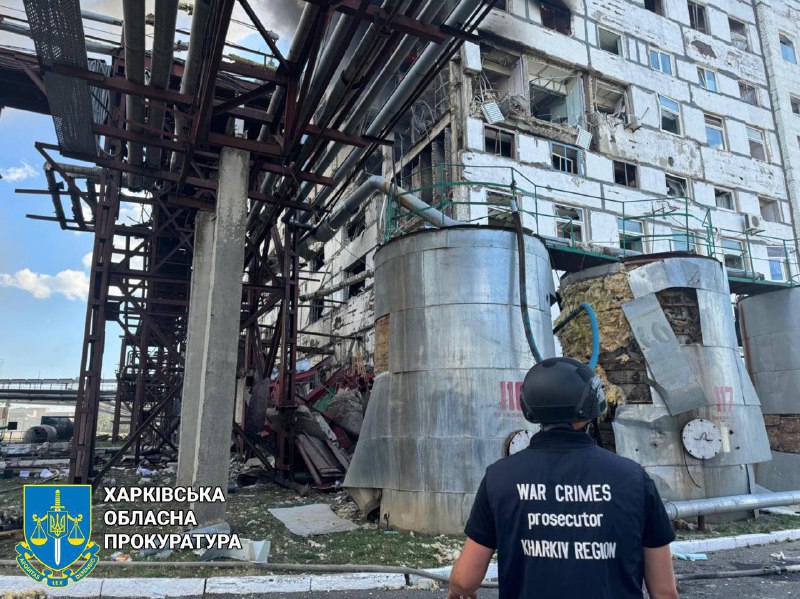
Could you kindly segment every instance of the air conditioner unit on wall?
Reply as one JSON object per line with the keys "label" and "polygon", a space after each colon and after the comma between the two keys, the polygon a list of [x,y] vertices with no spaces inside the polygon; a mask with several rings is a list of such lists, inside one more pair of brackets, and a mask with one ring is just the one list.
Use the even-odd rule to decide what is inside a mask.
{"label": "air conditioner unit on wall", "polygon": [[745,231],[749,233],[759,232],[764,230],[763,225],[763,219],[760,215],[752,214],[745,214]]}

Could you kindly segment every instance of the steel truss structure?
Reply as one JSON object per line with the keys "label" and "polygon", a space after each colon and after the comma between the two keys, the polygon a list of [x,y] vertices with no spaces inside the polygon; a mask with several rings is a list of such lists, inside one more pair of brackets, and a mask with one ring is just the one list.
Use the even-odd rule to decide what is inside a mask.
{"label": "steel truss structure", "polygon": [[[289,53],[284,56],[248,0],[237,0],[270,51],[270,66],[222,59],[235,0],[197,0],[186,62],[169,59],[167,84],[161,86],[134,76],[133,53],[115,53],[106,72],[49,59],[37,42],[37,56],[0,48],[0,81],[15,82],[16,93],[1,85],[4,105],[46,113],[54,103],[52,80],[83,85],[95,97],[106,94],[102,118],[73,125],[87,127],[102,144],[96,153],[77,151],[64,136],[57,145],[36,144],[47,164],[48,190],[19,190],[51,195],[55,215],[29,215],[58,223],[62,229],[90,232],[94,237],[69,482],[97,484],[108,469],[131,449],[137,461],[144,451],[174,446],[179,419],[196,214],[214,210],[219,154],[224,146],[249,151],[251,159],[249,187],[250,213],[246,238],[241,322],[240,372],[252,372],[256,380],[267,378],[278,368],[276,405],[281,413],[276,467],[289,477],[293,469],[300,260],[296,248],[308,225],[323,216],[339,195],[320,203],[302,199],[298,191],[305,183],[342,192],[358,173],[357,167],[337,182],[328,173],[322,157],[332,143],[365,150],[364,157],[381,145],[391,145],[393,126],[466,40],[476,41],[473,30],[497,0],[474,2],[476,9],[456,26],[444,22],[457,1],[439,2],[434,18],[418,19],[424,0],[387,0],[379,5],[368,0],[308,0]],[[417,41],[407,60],[431,43],[443,47],[441,57],[414,83],[412,92],[376,136],[348,132],[342,127],[368,86],[401,43],[410,37]],[[129,433],[120,451],[97,471],[94,456],[106,330],[109,321],[120,325],[122,336],[113,436],[116,441],[121,431],[123,408],[130,412]],[[74,19],[78,0],[25,0],[35,41],[49,32],[30,15],[46,4],[52,19]],[[373,33],[368,60],[349,65],[348,48],[368,26]],[[120,209],[134,204],[140,207],[141,223],[119,223]],[[94,165],[88,168],[58,163],[53,152]],[[345,25],[337,47],[330,47],[330,28]],[[160,56],[145,54],[145,68],[155,73]],[[343,67],[349,78],[342,91],[332,94]],[[275,327],[261,326],[264,315],[276,312]],[[164,122],[149,122],[161,109]],[[234,119],[240,126],[238,135],[233,132]],[[159,157],[156,165],[149,164],[151,155]],[[156,37],[161,16],[156,14]],[[140,158],[147,147],[147,163]]]}

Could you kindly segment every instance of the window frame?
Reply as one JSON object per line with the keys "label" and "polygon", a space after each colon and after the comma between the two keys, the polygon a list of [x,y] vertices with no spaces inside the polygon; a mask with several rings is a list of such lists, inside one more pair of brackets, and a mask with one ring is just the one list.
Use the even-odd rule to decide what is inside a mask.
{"label": "window frame", "polygon": [[[643,220],[626,218],[624,220],[621,216],[617,216],[617,226],[620,248],[626,251],[637,251],[643,254],[647,253],[645,238],[647,234],[646,224]],[[641,249],[627,248],[622,244],[629,239],[633,239],[640,244]],[[631,223],[638,223],[641,227],[640,232],[633,232],[628,230],[627,227]]]}
{"label": "window frame", "polygon": [[[517,151],[516,148],[516,135],[514,131],[510,131],[502,128],[484,124],[484,130],[483,134],[484,144],[484,152],[491,155],[516,160]],[[495,147],[500,149],[500,151],[493,151],[488,148],[487,140],[488,138],[487,133],[490,132],[496,133]],[[502,152],[503,141],[502,136],[510,136],[510,155],[506,156]]]}
{"label": "window frame", "polygon": [[[770,272],[770,280],[775,281],[788,281],[785,250],[784,246],[774,245],[774,246],[766,245],[767,253],[767,260]],[[776,278],[773,267],[776,263],[781,274],[780,278]],[[778,250],[779,255],[770,255],[770,250]]]}
{"label": "window frame", "polygon": [[[584,233],[588,233],[586,215],[586,208],[567,204],[553,202],[553,211],[557,238],[567,240],[571,243],[586,241]],[[558,208],[565,208],[570,210],[574,210],[580,215],[580,219],[574,219],[564,216],[559,216],[557,212]],[[572,225],[570,232],[579,231],[579,235],[575,237],[563,237],[558,233],[561,231],[560,224],[570,227]]]}
{"label": "window frame", "polygon": [[[784,224],[784,222],[782,206],[779,200],[765,196],[758,196],[759,209],[759,213],[765,222]],[[771,204],[774,208],[774,212],[777,217],[777,221],[768,217],[765,213],[763,204]]]}
{"label": "window frame", "polygon": [[794,37],[782,32],[779,32],[779,42],[782,59],[791,64],[797,65],[797,55]]}
{"label": "window frame", "polygon": [[[744,80],[738,80],[739,96],[742,101],[750,105],[760,107],[760,99],[757,87]],[[753,94],[754,102],[750,102],[745,99],[743,92],[743,88],[751,90]]]}
{"label": "window frame", "polygon": [[[704,117],[704,123],[706,134],[706,145],[711,148],[723,151],[727,151],[728,147],[726,131],[726,123],[724,117],[709,113],[703,113]],[[709,129],[719,131],[721,139],[721,146],[716,146],[711,144],[708,133],[709,133]],[[709,124],[709,119],[711,119],[719,121],[720,125],[713,124]]]}
{"label": "window frame", "polygon": [[664,0],[650,0],[653,4],[653,8],[648,8],[647,4],[648,0],[644,0],[644,9],[660,16],[666,16],[666,13],[664,4]]}
{"label": "window frame", "polygon": [[[730,212],[738,212],[738,203],[735,190],[722,187],[713,187],[715,199],[715,207],[718,209]],[[722,195],[722,193],[729,194],[730,200],[730,207],[721,206],[719,203],[719,199]]]}
{"label": "window frame", "polygon": [[[638,167],[636,164],[620,160],[612,160],[612,166],[615,184],[622,185],[631,188],[638,189],[639,187]],[[617,177],[618,169],[618,165],[622,167],[621,171],[624,176],[624,181],[620,182]],[[631,179],[629,175],[629,169],[633,168],[633,185],[631,185]]]}
{"label": "window frame", "polygon": [[[692,199],[691,186],[691,180],[687,177],[683,177],[669,173],[665,173],[665,177],[666,193],[667,197],[678,199]],[[670,179],[681,181],[685,182],[685,188],[686,196],[673,196],[669,194],[669,186],[666,182]]]}
{"label": "window frame", "polygon": [[[692,252],[696,253],[697,249],[694,240],[694,236],[691,231],[670,227],[670,235],[669,239],[671,251],[676,252],[674,251]],[[679,247],[676,249],[675,244],[680,242],[683,247]],[[685,246],[683,246],[683,241],[679,241],[680,237],[685,241]]]}
{"label": "window frame", "polygon": [[309,306],[309,323],[312,324],[322,319],[325,314],[325,309],[324,298],[313,298]]}
{"label": "window frame", "polygon": [[[698,84],[704,89],[712,93],[719,93],[719,89],[717,76],[717,72],[711,69],[699,65],[697,66],[698,80]],[[709,80],[713,82],[713,90],[708,84]]]}
{"label": "window frame", "polygon": [[[726,268],[731,268],[747,272],[746,261],[747,252],[742,241],[737,239],[722,237],[720,240],[720,249],[723,255],[723,263]],[[733,266],[729,266],[727,260],[728,256],[736,259],[741,260],[741,267]],[[738,250],[731,247],[726,247],[725,245],[726,241],[738,245]]]}
{"label": "window frame", "polygon": [[[583,156],[581,148],[560,142],[550,140],[550,146],[551,166],[553,170],[579,176],[583,176]],[[554,163],[554,156],[557,156],[554,152],[554,147],[563,147],[565,150],[564,156],[558,156],[565,161],[569,161],[570,159],[566,154],[566,150],[571,150],[577,152],[576,158],[574,161],[577,165],[577,171],[566,170],[556,167]]]}
{"label": "window frame", "polygon": [[[672,54],[654,46],[650,46],[648,49],[648,59],[650,68],[657,71],[673,77],[674,72],[673,65],[673,58]],[[657,55],[657,60],[655,61],[658,65],[658,68],[654,67],[653,54]],[[665,56],[667,58],[668,70],[663,69]]]}
{"label": "window frame", "polygon": [[[746,125],[746,133],[747,135],[751,158],[765,162],[769,162],[769,151],[766,134],[764,130],[757,127]],[[763,153],[763,159],[753,154],[753,143],[760,143]],[[759,136],[760,142],[751,136],[751,132],[756,132]]]}
{"label": "window frame", "polygon": [[[602,50],[609,53],[623,58],[625,57],[624,46],[624,37],[622,33],[618,33],[615,31],[602,26],[598,24],[597,27],[597,47]],[[601,44],[601,31],[616,37],[617,52],[613,52],[605,48]]]}
{"label": "window frame", "polygon": [[[682,115],[682,107],[680,103],[669,97],[657,93],[657,97],[659,106],[660,130],[667,133],[681,137],[683,136]],[[677,117],[676,120],[678,127],[678,132],[673,132],[663,128],[664,120],[664,110]],[[666,100],[675,104],[678,108],[676,113],[672,108],[663,106],[662,100]]]}
{"label": "window frame", "polygon": [[[573,32],[572,30],[573,18],[572,11],[567,8],[563,8],[545,0],[538,0],[537,4],[539,5],[540,15],[543,27],[561,34],[571,36]],[[566,14],[569,17],[568,30],[559,29],[556,22],[559,15],[563,18]],[[550,24],[545,24],[545,14],[550,14],[549,20]]]}
{"label": "window frame", "polygon": [[[708,20],[708,13],[706,5],[695,2],[692,0],[687,1],[687,6],[689,14],[689,26],[696,31],[709,35],[710,34]],[[702,28],[701,28],[698,20],[702,15]]]}
{"label": "window frame", "polygon": [[[748,31],[748,26],[746,22],[738,20],[738,19],[728,16],[729,29],[731,34],[731,44],[738,49],[747,52],[752,52],[752,45],[751,47]],[[731,27],[731,23],[736,23],[742,26],[744,42],[742,48],[734,39],[734,31]]]}
{"label": "window frame", "polygon": [[790,98],[790,107],[793,114],[800,116],[800,97],[793,94],[789,94]]}
{"label": "window frame", "polygon": [[[485,201],[487,208],[487,223],[491,226],[513,226],[514,222],[511,207],[511,202],[514,195],[501,192],[494,189],[487,189]],[[491,201],[492,196],[498,199],[503,199],[500,201]],[[500,209],[507,206],[507,210]],[[493,219],[497,224],[491,222]]]}

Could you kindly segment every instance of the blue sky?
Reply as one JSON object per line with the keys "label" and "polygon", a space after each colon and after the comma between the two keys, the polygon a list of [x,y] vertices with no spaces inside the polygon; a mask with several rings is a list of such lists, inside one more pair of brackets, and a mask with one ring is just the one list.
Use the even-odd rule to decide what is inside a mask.
{"label": "blue sky", "polygon": [[[92,248],[92,234],[62,231],[58,224],[24,218],[26,213],[53,215],[52,203],[48,196],[20,195],[14,193],[15,188],[46,188],[42,167],[44,160],[34,147],[36,141],[56,143],[52,121],[49,117],[5,108],[0,115],[0,199],[0,378],[71,378],[79,375],[88,286],[88,270],[85,261]],[[256,0],[253,4],[267,27],[282,34],[278,46],[286,53],[294,25],[269,18],[293,0]],[[122,332],[117,325],[108,325],[103,377],[113,378],[119,356],[119,336]],[[227,39],[263,51],[267,46],[253,30],[233,22]],[[117,0],[84,0],[81,4],[83,8],[121,17],[121,3]],[[22,0],[6,0],[0,13],[21,17]],[[31,47],[27,39],[0,32],[0,44]],[[178,27],[189,28],[189,18],[181,12]],[[241,21],[248,20],[237,4],[233,17]],[[153,0],[147,0],[147,12],[153,12]],[[100,28],[114,29],[108,26],[93,24]]]}

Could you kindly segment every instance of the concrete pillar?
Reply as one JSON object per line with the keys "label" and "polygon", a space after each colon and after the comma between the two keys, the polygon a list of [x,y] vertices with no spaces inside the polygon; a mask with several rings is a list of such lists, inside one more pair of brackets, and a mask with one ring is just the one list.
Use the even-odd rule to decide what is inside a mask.
{"label": "concrete pillar", "polygon": [[[208,273],[207,288],[197,291],[197,302],[205,302],[205,314],[202,307],[197,315],[203,330],[188,338],[186,376],[196,376],[198,384],[196,403],[192,399],[181,409],[183,414],[196,421],[182,426],[181,445],[185,444],[184,429],[189,436],[194,431],[194,442],[190,441],[183,459],[183,476],[187,471],[188,450],[192,450],[191,467],[191,486],[219,486],[227,493],[230,454],[229,450],[236,389],[236,375],[240,321],[243,265],[247,209],[247,189],[249,170],[249,152],[224,147],[220,157],[220,168],[215,214],[211,216],[213,233],[206,266],[201,258],[200,264]],[[209,524],[225,520],[225,503],[197,503],[192,506],[199,524]],[[199,371],[189,371],[189,355],[200,362]],[[188,398],[195,388],[192,383],[183,395]],[[202,275],[198,280],[198,287],[204,283]]]}
{"label": "concrete pillar", "polygon": [[209,296],[211,285],[211,259],[214,234],[214,214],[207,212],[199,212],[196,216],[189,313],[188,318],[186,355],[182,394],[178,460],[176,486],[191,486],[197,442],[197,434],[204,352],[206,341]]}

